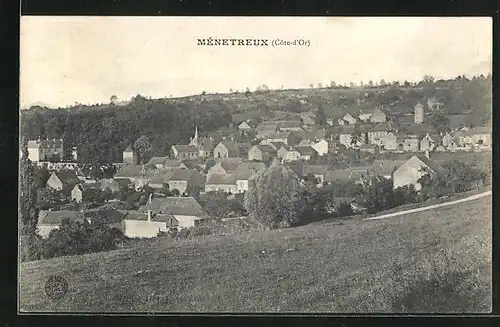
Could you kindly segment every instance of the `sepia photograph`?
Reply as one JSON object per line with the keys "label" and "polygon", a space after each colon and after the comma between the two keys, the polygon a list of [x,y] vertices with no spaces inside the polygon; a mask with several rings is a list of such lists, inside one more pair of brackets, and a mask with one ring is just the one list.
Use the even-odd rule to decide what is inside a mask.
{"label": "sepia photograph", "polygon": [[18,313],[150,314],[209,313],[219,314],[320,313],[332,314],[491,313],[492,307],[492,18],[486,17],[260,17],[21,16],[20,23],[20,57],[18,261]]}

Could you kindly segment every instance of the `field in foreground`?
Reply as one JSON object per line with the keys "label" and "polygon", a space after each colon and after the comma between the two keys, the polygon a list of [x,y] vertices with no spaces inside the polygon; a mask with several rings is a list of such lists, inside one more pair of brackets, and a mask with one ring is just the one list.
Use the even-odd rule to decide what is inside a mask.
{"label": "field in foreground", "polygon": [[[252,232],[238,235],[215,237],[209,236],[191,240],[177,241],[158,239],[145,241],[136,247],[103,253],[23,263],[20,267],[20,311],[106,312],[388,312],[491,312],[491,216],[491,196],[479,200],[448,207],[381,220],[369,221],[356,220],[342,224],[332,222],[279,231]],[[69,283],[68,293],[60,300],[49,300],[44,291],[44,282],[54,274],[62,275]]]}

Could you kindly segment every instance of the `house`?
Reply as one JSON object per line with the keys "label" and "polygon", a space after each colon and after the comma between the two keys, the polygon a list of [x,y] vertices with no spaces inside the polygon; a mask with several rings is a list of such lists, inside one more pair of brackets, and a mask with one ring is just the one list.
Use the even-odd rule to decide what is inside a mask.
{"label": "house", "polygon": [[37,140],[31,140],[27,142],[28,157],[32,162],[49,161],[61,161],[64,151],[63,140],[61,139],[58,140],[54,139],[51,140],[47,139],[45,140],[39,139]]}
{"label": "house", "polygon": [[287,132],[276,132],[270,133],[266,140],[264,140],[260,143],[264,145],[272,143],[280,142],[285,144],[289,146],[289,145],[293,145],[299,142],[300,140],[299,138],[295,136],[295,134],[290,131],[285,131]]}
{"label": "house", "polygon": [[153,165],[158,169],[187,169],[187,167],[182,161],[178,160],[172,160],[167,157],[153,157],[149,160],[148,165]]}
{"label": "house", "polygon": [[154,191],[159,192],[163,190],[165,183],[166,185],[164,177],[155,177],[153,178],[147,182],[148,187],[149,187],[154,190]]}
{"label": "house", "polygon": [[420,142],[418,138],[416,137],[406,137],[403,142],[403,150],[406,151],[411,152],[415,152],[419,151]]}
{"label": "house", "polygon": [[442,144],[445,148],[449,146],[453,140],[454,137],[448,132],[446,132],[442,137]]}
{"label": "house", "polygon": [[377,155],[379,152],[379,146],[375,144],[363,144],[359,146],[359,150],[362,152],[365,152]]}
{"label": "house", "polygon": [[422,139],[420,142],[420,151],[433,151],[440,143],[441,145],[441,137],[438,135],[432,135],[426,134]]}
{"label": "house", "polygon": [[294,149],[290,149],[283,154],[282,161],[285,162],[291,162],[298,161],[301,157],[301,153]]}
{"label": "house", "polygon": [[278,148],[277,153],[277,157],[282,159],[290,149],[287,145],[284,144]]}
{"label": "house", "polygon": [[276,152],[279,151],[284,145],[286,148],[286,144],[282,142],[272,142],[270,143],[266,143],[266,144],[271,146]]}
{"label": "house", "polygon": [[157,237],[159,232],[167,232],[173,228],[177,228],[176,221],[172,215],[159,213],[125,210],[121,210],[124,216],[121,229],[125,237],[132,238],[152,238]]}
{"label": "house", "polygon": [[135,165],[138,165],[140,162],[140,160],[138,152],[134,151],[132,147],[132,146],[129,145],[123,152],[122,154],[123,156],[123,163]]}
{"label": "house", "polygon": [[176,197],[154,198],[151,195],[150,198],[146,204],[140,207],[138,211],[146,213],[151,212],[153,216],[155,214],[171,215],[175,219],[177,228],[180,229],[194,227],[199,225],[209,218],[207,214],[202,208],[200,204],[192,197]]}
{"label": "house", "polygon": [[343,169],[328,170],[325,175],[325,182],[330,184],[335,182],[346,183],[350,182],[362,185],[369,184],[373,175],[372,170],[372,166],[351,166]]}
{"label": "house", "polygon": [[391,132],[388,132],[382,137],[381,142],[382,145],[385,150],[396,150],[400,147],[397,146],[399,145],[398,141],[399,141],[397,136],[395,133]]}
{"label": "house", "polygon": [[354,116],[349,113],[346,113],[343,117],[338,120],[338,124],[341,125],[352,125],[356,124],[357,120]]}
{"label": "house", "polygon": [[180,160],[189,160],[198,159],[199,155],[199,151],[197,147],[194,145],[172,145],[171,150],[173,158]]}
{"label": "house", "polygon": [[321,140],[314,141],[310,146],[317,152],[319,156],[322,156],[328,153],[329,151],[329,143],[324,139],[319,139]]}
{"label": "house", "polygon": [[265,164],[261,162],[245,161],[246,162],[242,162],[232,171],[235,173],[239,173],[249,171],[255,173],[257,173],[261,171],[266,169],[266,165]]}
{"label": "house", "polygon": [[239,148],[234,142],[225,140],[224,141],[220,141],[216,147],[214,148],[213,153],[214,158],[235,158],[240,157],[240,150]]}
{"label": "house", "polygon": [[491,136],[491,128],[487,127],[475,127],[470,131],[471,133],[471,140],[473,145],[479,147],[491,147],[492,143]]}
{"label": "house", "polygon": [[158,169],[163,169],[163,167],[166,161],[170,160],[169,159],[168,157],[152,157],[148,162],[147,164],[149,165],[153,165]]}
{"label": "house", "polygon": [[243,170],[235,172],[234,177],[235,182],[236,180],[236,193],[243,193],[247,191],[248,191],[249,185],[249,180],[254,176],[259,173],[258,171],[246,170]]}
{"label": "house", "polygon": [[88,184],[80,183],[82,184],[76,184],[71,191],[71,198],[72,200],[77,202],[88,201],[96,191],[100,190],[100,183],[96,183]]}
{"label": "house", "polygon": [[220,159],[216,164],[209,169],[207,173],[208,175],[213,174],[228,174],[236,169],[243,161],[243,159],[239,158],[223,158],[225,159]]}
{"label": "house", "polygon": [[198,170],[192,169],[177,169],[179,170],[170,171],[168,175],[164,176],[164,181],[168,186],[170,190],[177,189],[181,195],[182,194],[193,192],[196,193],[204,188],[205,178]]}
{"label": "house", "polygon": [[303,125],[306,126],[314,126],[316,123],[316,116],[314,115],[310,115],[312,116],[308,116],[304,118],[303,119]]}
{"label": "house", "polygon": [[317,185],[318,187],[322,186],[325,181],[325,177],[327,172],[328,171],[333,167],[326,165],[303,165],[302,168],[302,173],[301,175],[305,177],[305,176],[312,175],[318,180],[318,184]]}
{"label": "house", "polygon": [[59,191],[66,191],[70,192],[74,187],[74,186],[80,182],[75,172],[76,171],[54,171],[50,176],[46,184],[49,188]]}
{"label": "house", "polygon": [[253,130],[252,127],[246,122],[245,121],[241,122],[238,126],[238,130],[246,132],[251,132]]}
{"label": "house", "polygon": [[291,131],[302,131],[302,122],[299,120],[287,120],[283,121],[278,121],[278,126],[277,124],[278,131],[282,132]]}
{"label": "house", "polygon": [[359,115],[359,119],[363,121],[374,123],[385,123],[387,119],[387,118],[384,112],[378,108],[374,108],[376,109],[364,109],[360,111]]}
{"label": "house", "polygon": [[248,153],[248,160],[255,161],[267,161],[271,159],[276,156],[276,150],[270,145],[256,145],[252,147]]}
{"label": "house", "polygon": [[388,132],[389,128],[387,124],[385,123],[377,123],[376,125],[370,126],[366,134],[367,134],[367,139],[369,144],[375,144],[373,145],[383,146],[384,144],[384,140],[385,136],[390,132]]}
{"label": "house", "polygon": [[355,145],[354,143],[353,145],[353,135],[357,132],[354,126],[344,126],[338,133],[339,139],[339,143],[343,145],[348,148],[355,146],[358,147],[365,143],[366,135],[365,137],[366,133],[360,132],[359,138]]}
{"label": "house", "polygon": [[236,176],[232,174],[209,174],[207,178],[205,185],[205,192],[220,191],[228,193],[234,194],[238,193],[238,189],[236,181]]}
{"label": "house", "polygon": [[408,185],[413,185],[418,192],[422,186],[417,182],[421,177],[427,174],[432,174],[436,173],[442,169],[437,163],[431,160],[425,156],[420,155],[416,156],[413,156],[394,171],[393,176],[393,188],[395,189]]}
{"label": "house", "polygon": [[375,108],[371,114],[369,120],[372,123],[384,123],[387,121],[387,117],[385,113],[379,108]]}
{"label": "house", "polygon": [[460,147],[467,147],[472,145],[472,135],[471,131],[461,129],[454,134],[454,137],[453,141]]}
{"label": "house", "polygon": [[44,238],[48,238],[51,231],[59,228],[61,224],[64,219],[68,219],[73,222],[76,221],[83,222],[85,219],[83,212],[79,211],[68,211],[64,210],[58,211],[40,210],[38,218],[37,229],[37,234]]}
{"label": "house", "polygon": [[376,159],[373,163],[371,168],[370,169],[374,176],[379,176],[383,177],[387,179],[392,179],[392,175],[394,171],[398,168],[404,163],[407,161],[405,160],[392,160],[386,159],[382,160],[380,159]]}
{"label": "house", "polygon": [[44,238],[48,238],[50,236],[50,232],[59,228],[63,220],[67,219],[71,222],[79,222],[83,223],[84,221],[91,223],[98,219],[107,223],[110,228],[121,228],[121,221],[123,218],[123,214],[116,210],[112,209],[100,207],[86,211],[76,211],[62,210],[58,211],[44,210],[40,210],[38,218],[37,229],[37,234]]}
{"label": "house", "polygon": [[130,179],[128,178],[115,178],[111,179],[104,179],[100,181],[100,187],[101,191],[109,190],[113,193],[119,192],[122,189],[128,189],[130,188],[132,184]]}
{"label": "house", "polygon": [[318,154],[316,150],[313,147],[309,146],[298,146],[293,149],[298,152],[300,156],[299,157],[300,160],[308,161],[318,156]]}

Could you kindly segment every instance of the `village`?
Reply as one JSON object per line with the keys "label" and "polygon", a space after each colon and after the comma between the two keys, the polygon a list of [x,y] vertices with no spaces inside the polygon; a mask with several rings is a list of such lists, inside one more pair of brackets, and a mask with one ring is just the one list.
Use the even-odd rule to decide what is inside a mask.
{"label": "village", "polygon": [[[491,128],[487,126],[465,126],[462,119],[449,119],[450,125],[438,132],[429,122],[430,118],[426,109],[437,106],[430,100],[426,103],[415,103],[413,112],[395,120],[383,106],[361,110],[356,114],[348,112],[338,118],[327,117],[323,122],[312,109],[288,119],[268,120],[255,123],[248,119],[232,125],[224,131],[205,133],[197,128],[188,143],[173,145],[169,154],[161,157],[152,157],[146,162],[142,161],[139,152],[130,145],[123,151],[123,162],[114,164],[116,171],[113,178],[94,180],[79,171],[77,163],[78,148],[72,148],[73,163],[60,161],[64,150],[63,140],[30,140],[27,144],[29,158],[33,164],[47,169],[50,173],[45,188],[64,193],[67,205],[40,209],[37,232],[46,239],[52,230],[59,228],[63,219],[78,221],[89,219],[98,209],[78,210],[78,204],[95,201],[94,192],[107,192],[106,205],[114,210],[109,225],[120,229],[127,238],[152,238],[161,234],[202,225],[211,218],[241,219],[234,214],[224,217],[211,217],[196,199],[201,195],[213,192],[223,193],[229,198],[245,194],[252,178],[272,165],[283,165],[290,168],[304,180],[312,176],[318,188],[334,183],[349,183],[364,186],[369,185],[374,178],[382,177],[391,181],[394,189],[411,185],[418,191],[420,187],[418,181],[424,175],[438,170],[441,163],[457,154],[491,152]],[[141,194],[146,187],[149,191],[146,202],[132,209],[114,209],[120,201],[118,194],[125,189]],[[363,213],[366,209],[358,197],[331,198],[334,207],[345,202],[351,206],[353,213]],[[332,163],[327,159],[346,155],[347,152],[355,156],[356,164],[350,165]],[[482,185],[484,181],[477,181],[476,186]]]}

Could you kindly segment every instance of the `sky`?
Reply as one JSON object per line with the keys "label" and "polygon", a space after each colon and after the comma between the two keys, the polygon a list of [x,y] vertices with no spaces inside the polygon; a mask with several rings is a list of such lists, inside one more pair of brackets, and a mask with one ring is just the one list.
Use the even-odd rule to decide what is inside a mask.
{"label": "sky", "polygon": [[[125,101],[138,94],[154,98],[175,97],[202,93],[227,93],[230,89],[243,91],[248,87],[252,90],[265,83],[270,89],[289,88],[307,88],[311,84],[350,83],[386,80],[419,81],[425,75],[431,75],[436,79],[487,74],[492,71],[492,19],[485,17],[436,17],[432,18],[404,17],[397,18],[337,17],[149,17],[22,16],[21,21],[20,54],[20,104],[23,109],[35,103],[59,108],[79,102],[83,104],[109,103],[111,95],[116,95],[119,101]],[[196,39],[209,38],[239,38],[297,40],[301,39],[310,41],[310,47],[275,47],[199,46]]]}

